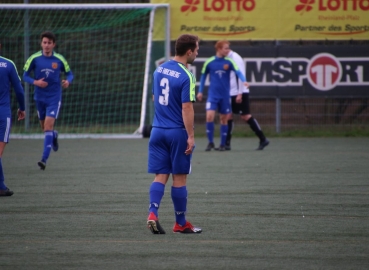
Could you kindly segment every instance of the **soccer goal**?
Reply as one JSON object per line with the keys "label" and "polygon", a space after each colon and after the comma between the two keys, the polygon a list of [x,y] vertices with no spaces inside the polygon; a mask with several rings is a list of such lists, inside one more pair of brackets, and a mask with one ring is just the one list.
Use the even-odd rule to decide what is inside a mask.
{"label": "soccer goal", "polygon": [[[11,59],[16,65],[21,78],[23,74],[23,67],[29,56],[40,50],[40,34],[45,31],[53,31],[57,37],[55,50],[66,58],[74,74],[74,80],[68,89],[63,90],[62,107],[55,127],[60,133],[60,138],[123,138],[140,137],[152,120],[151,95],[151,75],[155,68],[155,61],[161,58],[170,59],[169,4],[7,4],[2,4],[0,8],[0,35],[2,47],[2,56]],[[39,126],[33,95],[33,86],[24,83],[27,107],[27,117],[25,122],[18,122],[15,116],[17,105],[14,94],[12,94],[12,137],[44,138]]]}

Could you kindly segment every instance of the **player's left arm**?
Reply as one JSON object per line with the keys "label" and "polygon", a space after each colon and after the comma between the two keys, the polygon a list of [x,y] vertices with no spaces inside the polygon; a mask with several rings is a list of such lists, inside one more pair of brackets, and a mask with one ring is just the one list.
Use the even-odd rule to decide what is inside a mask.
{"label": "player's left arm", "polygon": [[187,143],[187,147],[185,151],[186,156],[187,155],[191,154],[195,146],[194,129],[194,115],[193,102],[185,102],[187,103],[182,103],[182,116],[186,131],[187,131],[188,136]]}
{"label": "player's left arm", "polygon": [[[239,69],[240,72],[244,75],[246,80],[247,80],[245,73],[245,64],[241,56],[235,53],[234,58],[234,60],[236,64]],[[242,94],[244,89],[244,85],[241,82],[243,81],[239,80],[240,82],[238,83],[239,87],[239,94]]]}
{"label": "player's left arm", "polygon": [[240,70],[234,60],[233,60],[229,58],[226,58],[232,63],[231,65],[231,69],[234,70],[239,79],[243,82],[244,86],[248,87],[249,85],[246,80],[245,76],[244,75]]}
{"label": "player's left arm", "polygon": [[62,68],[61,70],[65,73],[66,79],[61,81],[63,89],[70,87],[69,86],[72,82],[74,78],[74,76],[70,67],[68,63],[64,57],[60,55],[57,56],[62,63]]}
{"label": "player's left arm", "polygon": [[25,103],[24,90],[21,84],[21,80],[17,72],[15,65],[12,63],[10,71],[10,80],[13,87],[15,91],[18,103],[19,104],[18,119],[19,120],[23,119],[25,115]]}
{"label": "player's left arm", "polygon": [[71,70],[68,71],[70,72],[65,72],[66,78],[66,80],[62,80],[62,87],[64,88],[68,88],[70,84],[73,80],[74,78],[73,74]]}

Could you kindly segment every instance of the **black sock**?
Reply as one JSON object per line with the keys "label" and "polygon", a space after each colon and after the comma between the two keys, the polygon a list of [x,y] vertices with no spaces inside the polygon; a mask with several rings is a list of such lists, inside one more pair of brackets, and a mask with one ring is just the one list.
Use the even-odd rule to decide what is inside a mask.
{"label": "black sock", "polygon": [[228,120],[227,125],[228,123],[228,130],[226,140],[226,145],[230,145],[232,135],[233,125],[233,120],[231,119],[232,120]]}
{"label": "black sock", "polygon": [[257,120],[252,117],[246,122],[248,123],[250,127],[259,138],[260,140],[260,142],[264,142],[266,139],[257,121]]}

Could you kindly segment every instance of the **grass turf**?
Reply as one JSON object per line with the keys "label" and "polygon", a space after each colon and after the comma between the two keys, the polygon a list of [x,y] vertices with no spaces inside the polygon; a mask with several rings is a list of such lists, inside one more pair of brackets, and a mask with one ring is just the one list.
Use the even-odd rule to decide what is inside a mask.
{"label": "grass turf", "polygon": [[255,151],[257,144],[256,138],[235,138],[232,143],[232,150],[225,152],[204,152],[207,143],[205,139],[198,139],[193,161],[193,172],[188,179],[188,221],[204,229],[201,235],[184,235],[171,233],[174,218],[169,182],[160,209],[160,222],[167,231],[167,235],[152,235],[146,227],[148,200],[148,188],[154,176],[147,174],[147,139],[119,140],[61,140],[58,153],[52,153],[45,171],[40,171],[37,166],[43,146],[42,140],[12,140],[5,150],[3,161],[6,183],[15,193],[12,197],[0,197],[0,269],[7,269],[369,269],[369,263],[369,142],[367,138],[270,138],[271,144],[262,151]]}

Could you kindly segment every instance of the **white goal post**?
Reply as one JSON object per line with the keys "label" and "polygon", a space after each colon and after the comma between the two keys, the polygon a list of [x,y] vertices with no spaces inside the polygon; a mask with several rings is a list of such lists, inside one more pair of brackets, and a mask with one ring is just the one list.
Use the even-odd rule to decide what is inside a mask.
{"label": "white goal post", "polygon": [[[39,36],[44,31],[53,31],[57,38],[55,51],[63,55],[69,63],[75,78],[70,87],[64,91],[61,113],[56,122],[56,128],[60,133],[60,138],[142,138],[144,131],[151,122],[152,116],[147,104],[151,98],[151,75],[155,67],[155,61],[160,58],[170,59],[170,11],[169,4],[1,4],[0,9],[0,34],[4,57],[11,59],[16,64],[20,78],[23,73],[23,67],[27,59],[34,53],[41,50]],[[33,87],[22,81],[25,89],[27,117],[24,122],[19,122],[13,117],[11,138],[43,138],[39,125],[33,98]],[[14,95],[12,95],[12,114],[17,105]]]}

